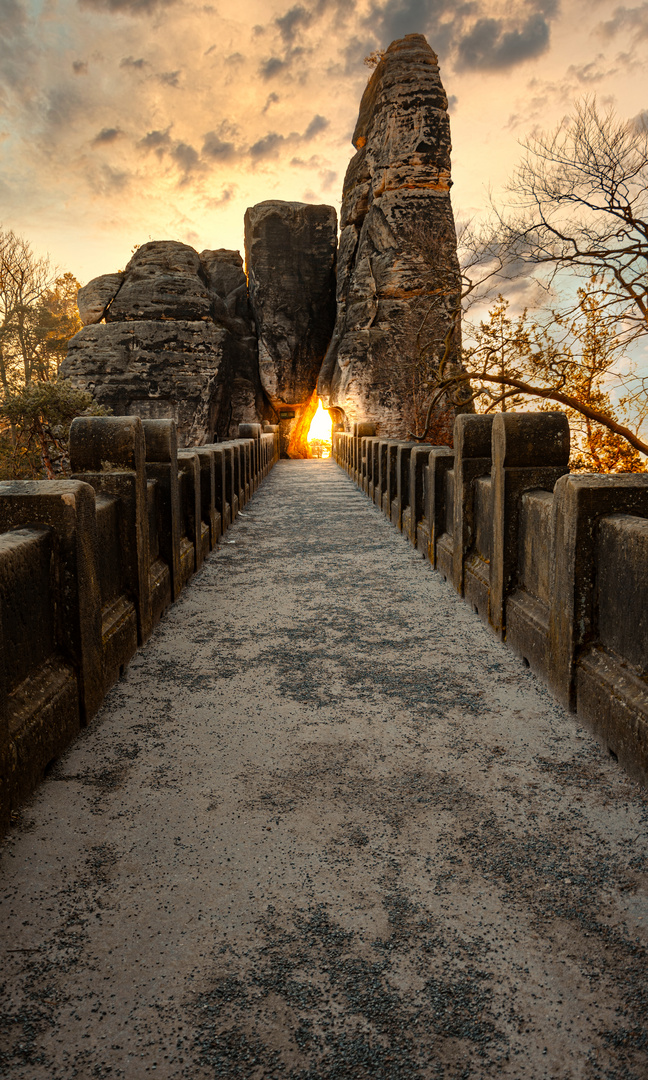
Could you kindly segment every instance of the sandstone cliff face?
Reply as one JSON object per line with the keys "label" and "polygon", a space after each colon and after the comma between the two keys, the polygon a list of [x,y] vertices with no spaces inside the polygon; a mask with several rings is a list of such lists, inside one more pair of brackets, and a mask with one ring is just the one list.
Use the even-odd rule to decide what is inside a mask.
{"label": "sandstone cliff face", "polygon": [[139,247],[123,273],[104,275],[80,289],[78,303],[85,326],[71,341],[61,374],[87,390],[117,415],[133,414],[152,418],[173,417],[178,422],[179,445],[194,445],[235,434],[239,423],[270,419],[274,416],[262,390],[258,373],[256,334],[247,299],[247,286],[240,253],[223,250],[198,253],[184,243],[155,241]]}
{"label": "sandstone cliff face", "polygon": [[[422,430],[427,401],[426,385],[435,356],[441,354],[459,294],[459,270],[456,253],[456,235],[450,199],[450,132],[446,96],[440,79],[437,58],[422,35],[410,35],[392,43],[374,72],[363,95],[353,141],[357,151],[348,168],[343,191],[337,285],[337,314],[334,333],[317,385],[326,406],[342,409],[346,423],[372,421],[381,435],[404,438],[409,430]],[[442,408],[436,416],[430,439],[442,442],[451,431],[454,415]],[[459,340],[453,340],[453,355],[458,356]]]}
{"label": "sandstone cliff face", "polygon": [[316,385],[322,362],[330,341],[335,319],[335,270],[337,239],[337,217],[334,207],[271,200],[252,207],[245,214],[245,245],[250,301],[258,335],[260,379],[264,390],[279,416],[283,450],[291,456],[305,456],[305,445],[302,430]]}

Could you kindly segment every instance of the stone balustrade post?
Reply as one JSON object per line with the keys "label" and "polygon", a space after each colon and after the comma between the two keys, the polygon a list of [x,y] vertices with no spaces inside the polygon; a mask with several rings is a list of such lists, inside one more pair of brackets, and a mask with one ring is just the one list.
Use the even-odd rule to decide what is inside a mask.
{"label": "stone balustrade post", "polygon": [[595,554],[600,522],[606,515],[625,514],[648,518],[648,474],[575,474],[562,476],[555,484],[552,523],[555,539],[555,561],[552,599],[549,618],[548,677],[552,689],[562,703],[573,710],[576,706],[575,670],[579,654],[597,635],[595,612],[596,566]]}
{"label": "stone balustrade post", "polygon": [[178,468],[179,478],[181,519],[184,523],[184,531],[194,547],[194,565],[197,572],[209,552],[209,527],[202,519],[200,459],[194,449],[180,449],[178,453]]}
{"label": "stone balustrade post", "polygon": [[9,481],[0,483],[0,532],[21,527],[46,526],[52,530],[54,537],[53,558],[57,566],[56,625],[54,632],[63,653],[72,662],[77,675],[81,723],[88,723],[98,709],[104,694],[104,681],[100,595],[96,562],[95,537],[96,524],[95,493],[90,485],[74,480],[51,481]]}
{"label": "stone balustrade post", "polygon": [[200,495],[202,520],[208,528],[209,544],[210,549],[216,545],[221,532],[221,517],[216,505],[216,464],[213,446],[201,446],[193,449],[198,456],[200,472]]}
{"label": "stone balustrade post", "polygon": [[260,453],[262,428],[260,424],[254,423],[238,424],[239,437],[243,439],[252,439],[251,455],[251,490],[256,491],[261,477],[261,466]]}
{"label": "stone balustrade post", "polygon": [[403,532],[403,516],[408,510],[410,506],[410,459],[412,451],[416,448],[417,444],[403,442],[398,445],[396,452],[396,492],[391,504],[391,520],[399,530]]}
{"label": "stone balustrade post", "polygon": [[77,417],[72,423],[70,430],[70,463],[73,478],[91,485],[96,494],[118,499],[120,504],[119,522],[120,562],[126,585],[136,604],[139,642],[143,643],[149,636],[153,626],[149,572],[150,559],[145,456],[146,452],[143,426],[139,417]]}
{"label": "stone balustrade post", "polygon": [[561,412],[541,413],[506,413],[495,415],[492,428],[492,528],[488,619],[494,630],[503,638],[506,630],[506,599],[516,587],[518,559],[520,500],[525,491],[540,489],[552,492],[558,479],[569,471],[570,434],[567,416]]}
{"label": "stone balustrade post", "polygon": [[173,600],[177,599],[183,586],[185,578],[181,564],[181,519],[178,468],[177,430],[174,420],[143,420],[146,449],[146,478],[156,483],[156,511],[160,553],[171,571],[171,587]]}
{"label": "stone balustrade post", "polygon": [[7,655],[4,644],[2,621],[2,611],[0,606],[0,837],[4,834],[8,828],[11,820],[12,800],[12,791],[17,765],[17,759],[15,745],[10,737],[8,701],[8,688],[5,671],[5,667]]}
{"label": "stone balustrade post", "polygon": [[353,425],[354,429],[354,463],[353,467],[354,471],[353,477],[357,485],[362,488],[364,460],[363,455],[363,440],[367,438],[375,435],[375,425],[367,422],[359,422]]}
{"label": "stone balustrade post", "polygon": [[461,596],[464,591],[464,560],[474,541],[475,526],[474,503],[474,481],[479,477],[491,472],[491,436],[493,415],[460,414],[456,418],[454,428],[454,503],[453,526],[453,584]]}
{"label": "stone balustrade post", "polygon": [[425,472],[427,468],[431,448],[429,444],[412,445],[409,460],[409,511],[407,521],[407,535],[413,546],[417,547],[417,530],[423,520],[425,512]]}
{"label": "stone balustrade post", "polygon": [[440,536],[444,533],[446,524],[446,496],[447,474],[453,470],[454,462],[454,451],[445,446],[429,447],[427,463],[424,467],[424,506],[423,521],[417,529],[416,542],[418,549],[427,556],[433,567],[437,568],[437,543]]}

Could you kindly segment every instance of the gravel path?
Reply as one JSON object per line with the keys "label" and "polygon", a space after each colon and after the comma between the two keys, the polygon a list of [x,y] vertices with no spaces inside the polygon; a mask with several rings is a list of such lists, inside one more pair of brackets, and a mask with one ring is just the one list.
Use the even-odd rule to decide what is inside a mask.
{"label": "gravel path", "polygon": [[0,1075],[11,1080],[109,1077],[262,1080],[417,1080],[421,1078],[638,1078],[648,1076],[647,850],[648,798],[480,622],[332,462],[280,462],[106,701],[101,713],[48,777],[1,849],[2,1006]]}

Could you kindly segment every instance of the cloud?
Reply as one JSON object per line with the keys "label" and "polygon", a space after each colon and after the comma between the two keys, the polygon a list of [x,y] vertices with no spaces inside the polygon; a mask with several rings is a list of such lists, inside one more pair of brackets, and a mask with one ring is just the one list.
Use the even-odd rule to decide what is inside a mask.
{"label": "cloud", "polygon": [[264,106],[262,110],[262,114],[266,113],[271,105],[278,103],[280,99],[278,94],[272,92],[268,97]]}
{"label": "cloud", "polygon": [[8,35],[13,34],[27,24],[27,16],[25,8],[18,0],[0,0],[0,22],[2,26],[3,35]]}
{"label": "cloud", "polygon": [[327,191],[332,189],[338,178],[338,173],[333,170],[326,170],[320,174],[320,177],[322,190]]}
{"label": "cloud", "polygon": [[132,56],[122,58],[119,65],[120,69],[126,68],[141,71],[148,65],[147,61],[143,58],[136,59]]}
{"label": "cloud", "polygon": [[[253,160],[257,161],[277,157],[282,147],[311,141],[317,134],[329,127],[330,121],[318,113],[310,122],[303,134],[294,131],[287,136],[272,131],[260,139],[249,148],[249,153]],[[300,165],[307,164],[294,157],[293,163]]]}
{"label": "cloud", "polygon": [[210,131],[204,135],[204,141],[202,149],[202,155],[216,161],[224,161],[232,159],[236,153],[234,144],[230,141],[222,140],[218,134],[214,131]]}
{"label": "cloud", "polygon": [[330,121],[317,113],[310,122],[303,136],[303,141],[308,141],[324,130],[330,125]]}
{"label": "cloud", "polygon": [[630,123],[635,129],[639,133],[643,135],[648,135],[648,109],[644,109],[634,117],[633,117]]}
{"label": "cloud", "polygon": [[279,30],[284,41],[288,43],[292,43],[299,28],[309,26],[313,17],[311,12],[301,6],[294,6],[282,16],[278,17],[274,20],[275,24]]}
{"label": "cloud", "polygon": [[251,146],[249,150],[250,156],[255,160],[261,160],[277,156],[280,148],[286,141],[285,137],[275,132],[270,132]]}
{"label": "cloud", "polygon": [[181,69],[178,70],[159,73],[155,76],[158,81],[164,85],[167,85],[173,88],[179,88],[179,77],[182,73]]}
{"label": "cloud", "polygon": [[209,209],[216,209],[225,205],[234,199],[237,189],[235,185],[230,185],[222,190],[220,196],[216,197],[211,197],[205,200],[205,206]]}
{"label": "cloud", "polygon": [[549,26],[544,16],[538,12],[526,20],[521,28],[507,29],[503,20],[488,18],[479,19],[468,33],[459,41],[457,69],[486,70],[495,70],[509,67],[545,52],[549,46],[550,32]]}
{"label": "cloud", "polygon": [[571,64],[567,71],[567,77],[575,79],[582,84],[590,85],[595,83],[599,83],[615,72],[615,68],[609,71],[602,70],[600,66],[600,61],[604,59],[602,55],[598,55],[592,62],[577,66]]}
{"label": "cloud", "polygon": [[105,14],[121,13],[133,16],[150,15],[157,14],[160,10],[175,4],[179,0],[78,0],[81,9],[92,10]]}
{"label": "cloud", "polygon": [[104,128],[96,135],[92,141],[92,145],[97,146],[110,145],[116,142],[123,134],[122,130],[116,127],[111,128]]}
{"label": "cloud", "polygon": [[199,154],[194,147],[187,143],[183,142],[178,142],[169,153],[171,157],[182,170],[186,174],[199,170],[203,167]]}
{"label": "cloud", "polygon": [[163,130],[153,130],[141,139],[137,145],[144,150],[154,150],[158,152],[162,152],[171,145],[171,139],[169,133],[170,129]]}
{"label": "cloud", "polygon": [[621,6],[616,8],[611,19],[600,24],[597,28],[605,37],[610,38],[624,31],[631,31],[634,41],[642,40],[648,36],[648,2],[632,8]]}
{"label": "cloud", "polygon": [[[386,4],[373,3],[364,25],[375,27],[380,44],[387,45],[393,40],[414,32],[423,32],[434,29],[435,33],[440,30],[442,17],[448,13],[448,5],[442,0],[388,0]],[[459,3],[450,19],[449,26],[457,17],[457,9],[467,6]],[[435,51],[439,47],[436,39],[430,42]]]}
{"label": "cloud", "polygon": [[265,60],[260,64],[259,73],[264,80],[268,80],[276,75],[281,71],[288,67],[288,61],[274,56]]}
{"label": "cloud", "polygon": [[445,0],[373,0],[369,12],[361,22],[374,41],[358,39],[348,41],[347,50],[351,49],[354,62],[360,49],[366,54],[377,44],[385,48],[392,40],[416,32],[425,34],[433,48],[446,64],[453,59],[457,70],[497,70],[509,68],[525,60],[542,54],[549,46],[551,20],[559,14],[559,0],[515,0],[506,7],[506,14],[496,17],[492,14],[493,4],[484,0],[460,0],[452,6]]}
{"label": "cloud", "polygon": [[88,75],[88,63],[85,61],[78,61],[73,61],[72,66],[73,74],[78,76],[81,75]]}

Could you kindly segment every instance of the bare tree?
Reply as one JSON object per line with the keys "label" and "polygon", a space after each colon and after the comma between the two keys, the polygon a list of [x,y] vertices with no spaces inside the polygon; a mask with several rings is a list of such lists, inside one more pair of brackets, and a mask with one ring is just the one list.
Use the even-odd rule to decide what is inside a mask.
{"label": "bare tree", "polygon": [[35,375],[39,357],[39,344],[44,336],[36,329],[42,318],[42,308],[47,296],[55,287],[56,274],[48,260],[35,256],[28,242],[10,230],[0,230],[0,382],[6,394],[14,383],[30,383]]}
{"label": "bare tree", "polygon": [[[508,340],[496,346],[495,326],[464,324],[463,371],[449,361],[452,326],[447,338],[436,367],[427,411],[430,418],[441,399],[455,405],[508,408],[520,395],[557,402],[589,424],[603,425],[614,437],[626,440],[637,451],[648,454],[648,443],[638,433],[648,413],[648,379],[634,372],[626,351],[632,341],[648,333],[648,129],[633,122],[620,120],[609,110],[602,114],[593,98],[576,105],[572,116],[549,135],[535,135],[524,144],[525,154],[510,183],[511,205],[505,210],[495,210],[491,222],[477,230],[468,228],[460,235],[464,313],[510,279],[526,275],[547,291],[554,301],[543,320],[538,316],[531,335],[520,325],[508,328]],[[585,351],[577,349],[577,320],[585,318],[583,290],[574,290],[574,277],[582,277],[590,302],[595,304],[598,340],[607,342],[605,373],[608,388],[616,381],[622,400],[617,408],[601,385],[597,368],[595,393]],[[409,433],[416,439],[425,438],[426,426]],[[632,416],[631,426],[620,421],[618,411]],[[563,303],[557,313],[556,297]],[[619,450],[621,464],[626,456]]]}
{"label": "bare tree", "polygon": [[525,154],[508,187],[513,202],[508,211],[497,213],[497,234],[504,258],[516,257],[528,265],[546,268],[551,279],[564,271],[600,276],[605,280],[605,303],[615,321],[622,317],[627,339],[648,333],[648,128],[643,124],[618,119],[611,109],[601,113],[594,97],[576,104],[572,116],[549,135],[538,134],[524,142]]}

